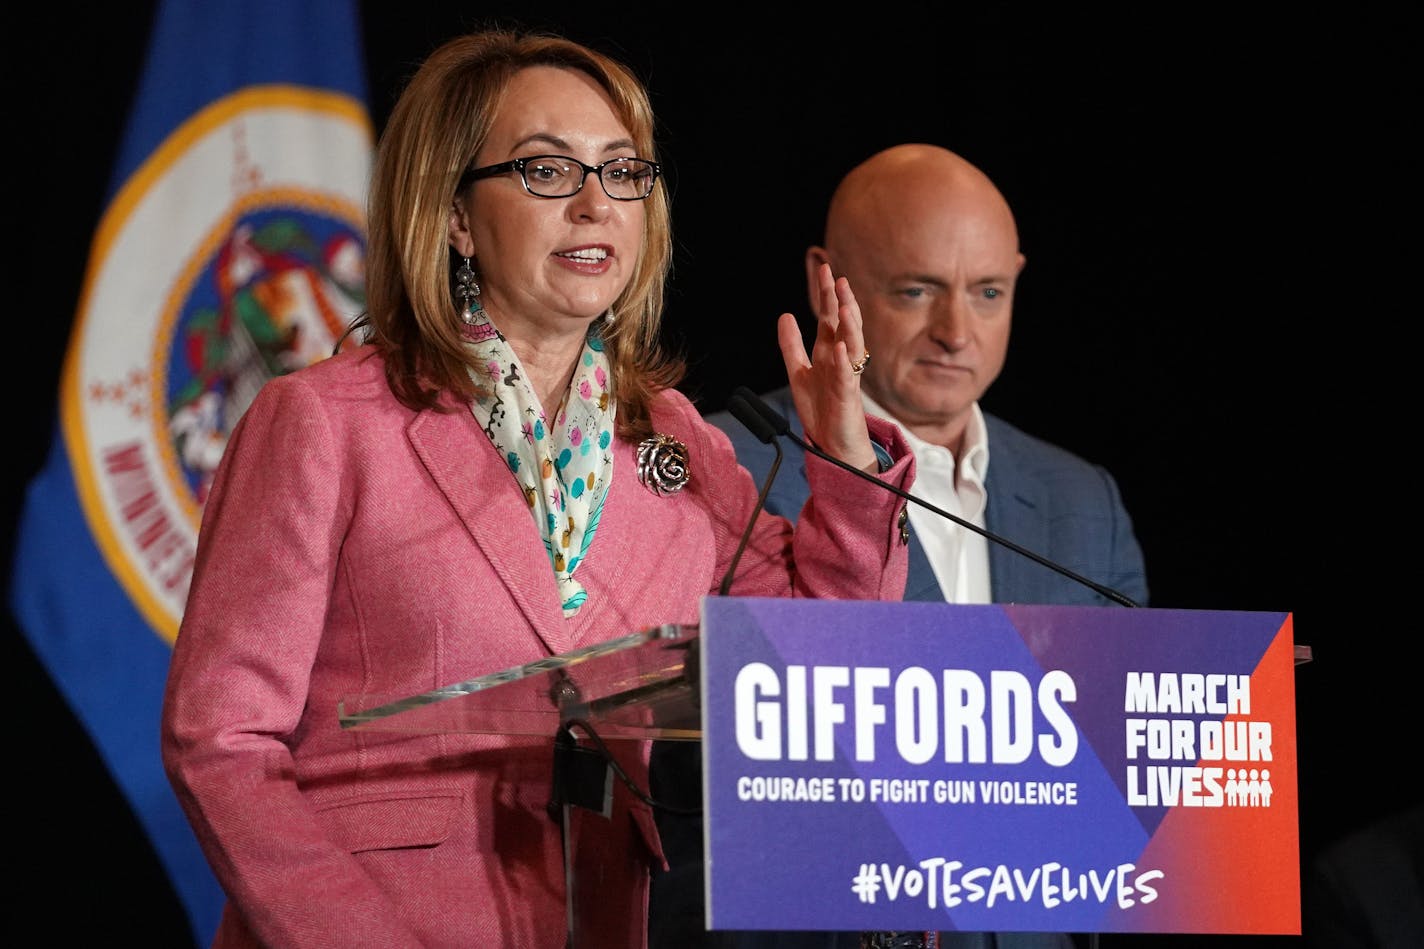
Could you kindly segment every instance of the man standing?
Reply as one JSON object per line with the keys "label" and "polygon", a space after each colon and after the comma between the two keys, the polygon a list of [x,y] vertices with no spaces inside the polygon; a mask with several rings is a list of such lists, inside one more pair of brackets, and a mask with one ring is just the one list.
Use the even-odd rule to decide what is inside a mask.
{"label": "man standing", "polygon": [[[860,304],[867,352],[861,382],[868,412],[896,422],[909,436],[918,463],[915,496],[1145,605],[1148,596],[1143,557],[1113,476],[1106,470],[980,410],[979,401],[1003,368],[1009,341],[1015,285],[1024,264],[1014,217],[1003,195],[984,173],[953,152],[932,145],[906,144],[880,151],[847,174],[831,198],[823,245],[808,248],[805,261],[810,291],[816,293],[815,271],[824,263],[849,280]],[[908,504],[911,564],[905,599],[979,603],[1110,605],[1111,601],[1095,591],[960,526],[919,505]],[[786,442],[787,458],[766,502],[769,510],[795,518],[808,494],[800,450]],[[709,416],[732,437],[740,461],[759,479],[768,471],[776,449],[759,441],[728,413]],[[763,396],[800,431],[788,389]]]}
{"label": "man standing", "polygon": [[[804,256],[809,289],[814,301],[821,267],[847,278],[860,304],[866,353],[852,355],[868,413],[890,420],[903,429],[916,455],[915,496],[1144,606],[1149,598],[1142,553],[1114,478],[1107,470],[983,411],[978,402],[1003,369],[1009,341],[1015,285],[1025,262],[1012,209],[985,173],[951,151],[925,144],[904,144],[877,153],[847,173],[831,198],[822,246],[811,246]],[[907,504],[900,531],[911,552],[905,600],[1107,606],[1113,601],[1095,590],[917,504]],[[664,814],[659,817],[672,870],[653,882],[654,949],[659,927],[678,914],[701,920],[701,833],[689,819]],[[822,949],[899,944],[897,935],[822,933],[719,933],[704,945]],[[696,747],[657,746],[654,755],[654,793],[686,800],[701,787]],[[767,510],[795,519],[808,496],[804,453],[787,440],[782,468],[767,497]],[[1071,947],[1067,935],[1047,933],[944,933],[937,944],[948,949]],[[709,416],[734,442],[739,461],[762,481],[775,458],[776,448],[757,439],[735,418],[724,412]],[[762,396],[804,438],[789,388]]]}

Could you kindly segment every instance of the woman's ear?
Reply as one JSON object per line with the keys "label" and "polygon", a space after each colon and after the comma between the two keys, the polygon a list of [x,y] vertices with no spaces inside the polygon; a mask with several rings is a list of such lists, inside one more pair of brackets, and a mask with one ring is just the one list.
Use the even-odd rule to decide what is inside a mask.
{"label": "woman's ear", "polygon": [[452,249],[462,257],[474,257],[473,239],[468,226],[468,216],[461,202],[457,200],[451,203],[448,228],[448,242]]}

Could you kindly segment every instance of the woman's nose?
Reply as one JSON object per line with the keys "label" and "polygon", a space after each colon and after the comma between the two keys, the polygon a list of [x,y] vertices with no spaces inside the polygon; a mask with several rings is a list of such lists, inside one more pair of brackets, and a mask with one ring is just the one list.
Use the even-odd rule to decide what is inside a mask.
{"label": "woman's nose", "polygon": [[608,214],[614,201],[608,197],[597,174],[587,172],[582,188],[568,199],[572,213],[581,218],[600,219]]}

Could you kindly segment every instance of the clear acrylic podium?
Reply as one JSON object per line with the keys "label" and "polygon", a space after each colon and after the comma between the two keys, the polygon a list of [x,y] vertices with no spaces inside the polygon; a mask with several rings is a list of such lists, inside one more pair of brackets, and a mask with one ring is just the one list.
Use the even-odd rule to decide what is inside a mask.
{"label": "clear acrylic podium", "polygon": [[579,834],[598,830],[589,814],[574,815],[575,807],[606,818],[611,814],[615,776],[606,756],[575,740],[571,728],[586,724],[602,739],[661,739],[697,741],[701,738],[698,662],[698,626],[667,624],[615,639],[413,696],[357,695],[342,698],[337,715],[342,729],[432,734],[455,733],[547,736],[554,738],[551,808],[557,808],[563,833],[568,949],[581,949],[600,903],[592,883],[599,875],[599,865],[581,857]]}
{"label": "clear acrylic podium", "polygon": [[[601,899],[592,881],[599,877],[599,865],[580,858],[579,836],[613,822],[597,818],[611,814],[615,777],[606,757],[593,748],[576,742],[570,729],[586,722],[601,739],[669,740],[701,741],[702,734],[699,626],[663,624],[605,642],[416,695],[405,696],[365,695],[343,697],[337,712],[342,729],[431,734],[466,733],[554,737],[551,813],[557,813],[563,832],[568,948],[584,947]],[[1313,661],[1310,646],[1294,645],[1294,666]]]}

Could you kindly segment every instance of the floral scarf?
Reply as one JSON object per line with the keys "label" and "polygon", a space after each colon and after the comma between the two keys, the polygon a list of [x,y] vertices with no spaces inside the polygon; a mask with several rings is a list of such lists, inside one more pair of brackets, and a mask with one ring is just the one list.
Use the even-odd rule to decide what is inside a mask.
{"label": "floral scarf", "polygon": [[609,391],[609,363],[597,325],[591,326],[569,389],[551,424],[513,351],[483,311],[465,334],[483,369],[483,376],[471,370],[477,386],[490,393],[477,398],[471,410],[521,486],[553,567],[565,618],[575,615],[588,596],[573,574],[586,557],[600,518],[613,470],[613,432],[616,407]]}

